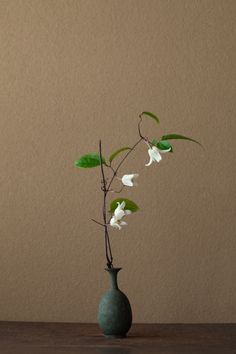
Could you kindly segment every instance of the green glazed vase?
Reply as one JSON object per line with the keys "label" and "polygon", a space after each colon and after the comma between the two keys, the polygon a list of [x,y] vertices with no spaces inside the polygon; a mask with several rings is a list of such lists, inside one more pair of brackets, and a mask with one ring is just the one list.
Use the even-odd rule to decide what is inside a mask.
{"label": "green glazed vase", "polygon": [[121,338],[125,337],[131,326],[132,322],[132,312],[131,307],[129,301],[127,297],[123,292],[119,290],[117,282],[117,275],[121,268],[106,268],[105,270],[109,273],[110,279],[110,288],[101,298],[98,311],[98,323],[104,335],[109,338]]}

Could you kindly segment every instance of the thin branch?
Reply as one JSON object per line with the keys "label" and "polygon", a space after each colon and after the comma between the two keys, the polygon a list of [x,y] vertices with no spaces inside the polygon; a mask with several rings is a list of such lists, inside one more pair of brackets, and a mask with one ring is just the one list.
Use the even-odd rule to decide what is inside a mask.
{"label": "thin branch", "polygon": [[107,235],[106,231],[107,231],[105,227],[105,238],[104,236],[105,242],[105,248],[107,263],[108,268],[110,264],[110,260],[108,256],[108,246]]}
{"label": "thin branch", "polygon": [[108,267],[111,267],[112,269],[113,265],[113,258],[111,248],[109,236],[108,229],[106,226],[106,230],[107,240],[110,256],[110,264],[109,262]]}
{"label": "thin branch", "polygon": [[111,169],[114,174],[116,173],[114,168],[113,168],[111,164],[109,165],[106,164],[105,166]]}
{"label": "thin branch", "polygon": [[124,188],[124,184],[119,191],[118,191],[111,189],[108,191],[115,193],[121,193]]}
{"label": "thin branch", "polygon": [[141,113],[139,116],[140,120],[138,124],[138,130],[140,138],[141,138],[152,146],[153,146],[152,142],[146,137],[143,136],[141,132],[142,115]]}
{"label": "thin branch", "polygon": [[[99,146],[100,162],[102,178],[102,190],[104,194],[103,199],[103,210],[102,208],[104,222],[105,234],[105,247],[107,263],[108,268],[111,268],[113,259],[111,249],[107,224],[106,206],[106,202],[107,190],[109,190],[110,189],[106,187],[106,180],[103,167],[102,158],[102,147],[101,140],[99,140]],[[108,251],[108,247],[109,249],[110,256],[109,258]]]}
{"label": "thin branch", "polygon": [[[110,268],[114,267],[113,266],[113,259],[110,242],[109,236],[107,219],[106,204],[106,199],[108,192],[112,192],[119,193],[123,190],[123,185],[120,191],[115,191],[110,188],[116,176],[119,169],[131,152],[135,150],[136,146],[142,141],[144,140],[144,141],[153,145],[148,139],[142,135],[141,130],[142,114],[139,115],[140,120],[138,124],[138,130],[140,139],[134,144],[132,148],[128,151],[115,169],[112,166],[102,162],[102,147],[101,140],[99,140],[99,146],[100,160],[102,179],[101,184],[102,182],[101,191],[102,189],[104,195],[103,198],[103,207],[102,209],[104,224],[101,223],[93,219],[91,220],[98,224],[104,227],[105,235],[105,249],[106,253],[107,265]],[[103,165],[103,164],[112,170],[113,174],[111,178],[109,183],[105,176]],[[110,223],[111,218],[108,222]]]}
{"label": "thin branch", "polygon": [[94,219],[91,219],[92,221],[100,225],[101,226],[105,227],[105,225],[99,222]]}
{"label": "thin branch", "polygon": [[118,165],[114,172],[114,173],[108,185],[107,190],[110,191],[110,188],[113,181],[115,177],[116,176],[119,169],[125,160],[129,155],[142,140],[144,140],[144,139],[142,136],[133,146],[125,155],[124,157]]}
{"label": "thin branch", "polygon": [[140,114],[139,116],[140,120],[138,124],[138,127],[139,135],[142,139],[146,140],[146,139],[141,133],[141,129],[142,115]]}
{"label": "thin branch", "polygon": [[106,181],[103,167],[102,156],[102,149],[101,140],[99,140],[99,148],[100,158],[100,162],[102,177],[102,181],[104,189],[105,194],[106,192]]}

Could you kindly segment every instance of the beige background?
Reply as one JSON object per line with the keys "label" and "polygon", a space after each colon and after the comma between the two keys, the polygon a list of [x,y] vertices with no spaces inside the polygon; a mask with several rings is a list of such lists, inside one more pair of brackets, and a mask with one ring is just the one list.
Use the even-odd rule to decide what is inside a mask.
{"label": "beige background", "polygon": [[112,230],[111,237],[116,266],[123,266],[119,279],[122,290],[126,292],[132,304],[135,322],[232,322],[236,320],[235,295],[235,112],[235,21],[236,1],[151,0],[41,1],[0,0],[1,67],[0,158],[1,169],[0,178],[0,320],[65,321],[95,322],[99,297],[108,287],[108,277],[104,270],[104,248],[102,229],[90,221],[91,217],[101,219],[100,169],[78,170],[73,167],[73,161],[86,152],[97,151],[99,137],[103,140],[105,156],[121,146],[133,144],[137,138],[137,114],[144,110],[154,111],[161,119],[160,129],[149,119],[142,128],[152,138],[168,132],[182,133],[200,140],[205,145],[205,152],[195,144],[184,142],[174,142],[175,153],[164,157],[162,162],[147,168],[143,166],[148,160],[147,147],[143,144],[124,166],[121,173],[140,172],[138,188],[127,190],[123,195],[136,201],[141,207],[139,214],[129,217],[129,225],[120,232]]}

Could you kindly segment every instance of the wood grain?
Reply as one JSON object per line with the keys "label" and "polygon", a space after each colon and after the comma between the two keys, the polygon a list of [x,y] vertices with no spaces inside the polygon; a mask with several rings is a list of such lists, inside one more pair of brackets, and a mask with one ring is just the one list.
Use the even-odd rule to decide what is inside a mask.
{"label": "wood grain", "polygon": [[18,354],[25,353],[39,354],[43,353],[58,354],[76,354],[80,353],[85,354],[142,354],[150,353],[167,354],[179,353],[184,354],[231,354],[236,353],[236,324],[205,324],[201,325],[175,324],[134,324],[126,339],[109,340],[104,338],[96,324],[58,323],[5,322],[0,322],[0,354]]}

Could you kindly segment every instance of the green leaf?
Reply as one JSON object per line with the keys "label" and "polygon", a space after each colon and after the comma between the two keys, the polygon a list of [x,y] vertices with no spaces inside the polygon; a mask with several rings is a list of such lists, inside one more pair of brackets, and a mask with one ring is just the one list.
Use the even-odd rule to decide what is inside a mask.
{"label": "green leaf", "polygon": [[160,122],[159,118],[154,114],[150,112],[145,111],[141,113],[141,115],[145,115],[155,120],[158,125]]}
{"label": "green leaf", "polygon": [[112,162],[116,156],[120,154],[120,153],[124,151],[132,149],[129,147],[124,147],[122,148],[121,148],[112,153],[109,158],[109,161]]}
{"label": "green leaf", "polygon": [[124,210],[132,210],[130,211],[135,212],[139,210],[139,206],[138,208],[137,204],[130,200],[125,198],[118,198],[114,200],[113,200],[110,205],[110,212],[114,212],[117,207],[117,202],[122,203],[123,200],[125,202],[125,206]]}
{"label": "green leaf", "polygon": [[169,150],[171,148],[170,152],[173,152],[173,148],[169,142],[167,141],[161,140],[160,142],[156,141],[158,140],[154,138],[151,143],[153,143],[151,144],[155,146],[160,150]]}
{"label": "green leaf", "polygon": [[[96,167],[100,165],[101,165],[100,156],[100,155],[95,153],[91,153],[89,154],[83,155],[80,159],[75,161],[74,165],[79,168],[89,168]],[[102,156],[102,162],[104,165],[105,161],[104,158]]]}
{"label": "green leaf", "polygon": [[182,135],[176,134],[170,134],[162,136],[161,140],[179,139],[181,139],[191,141],[196,143],[200,145],[201,146],[202,146],[201,143],[200,143],[197,141],[193,139]]}
{"label": "green leaf", "polygon": [[173,149],[171,145],[168,141],[164,140],[161,140],[161,141],[156,144],[158,145],[156,145],[158,149],[163,150],[167,150],[172,149],[170,150],[172,153]]}

